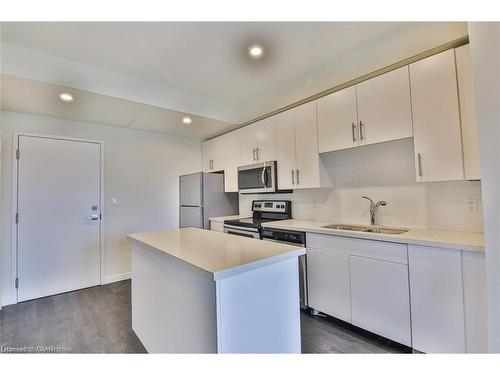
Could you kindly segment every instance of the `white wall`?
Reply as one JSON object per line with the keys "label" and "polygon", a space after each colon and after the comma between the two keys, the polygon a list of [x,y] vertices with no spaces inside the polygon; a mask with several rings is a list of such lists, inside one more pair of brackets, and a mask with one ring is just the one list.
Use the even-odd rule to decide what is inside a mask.
{"label": "white wall", "polygon": [[411,27],[406,27],[402,30],[389,33],[376,41],[356,49],[342,57],[334,59],[318,67],[314,70],[299,74],[296,79],[259,95],[254,100],[241,104],[241,121],[248,121],[260,115],[267,113],[348,81],[435,47],[467,35],[467,25],[463,22],[432,22],[426,23],[414,23]]}
{"label": "white wall", "polygon": [[498,151],[500,143],[500,57],[499,49],[500,43],[500,23],[479,23],[473,22],[469,23],[471,52],[475,86],[477,119],[479,135],[480,152],[484,207],[485,243],[487,278],[488,322],[489,351],[500,353],[500,215],[500,155]]}
{"label": "white wall", "polygon": [[[412,139],[391,142],[329,153],[323,156],[327,169],[334,181],[334,189],[295,190],[293,194],[261,195],[240,195],[240,213],[249,215],[252,199],[268,199],[279,198],[292,200],[293,218],[321,220],[357,224],[369,224],[369,203],[360,196],[367,195],[374,199],[388,201],[388,206],[378,208],[376,219],[379,225],[482,232],[481,185],[478,181],[467,181],[428,183],[415,183],[415,175],[413,145]],[[479,211],[473,214],[466,213],[466,198],[478,199]]]}
{"label": "white wall", "polygon": [[[130,271],[130,258],[129,245],[125,237],[125,233],[155,230],[178,227],[178,175],[199,171],[201,167],[201,149],[199,141],[189,139],[114,127],[11,112],[1,112],[2,128],[2,223],[1,227],[4,232],[1,258],[3,267],[0,271],[3,289],[1,295],[3,304],[15,303],[15,291],[12,287],[13,271],[11,267],[13,254],[12,245],[11,195],[12,191],[12,149],[13,133],[24,132],[99,140],[104,142],[104,232],[105,254],[105,283],[127,276]],[[115,196],[119,198],[119,207],[113,207],[110,200]]]}

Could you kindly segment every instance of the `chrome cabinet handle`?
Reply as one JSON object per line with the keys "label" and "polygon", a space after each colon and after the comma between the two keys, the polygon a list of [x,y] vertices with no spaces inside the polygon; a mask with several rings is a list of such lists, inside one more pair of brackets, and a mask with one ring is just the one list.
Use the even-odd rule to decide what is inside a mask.
{"label": "chrome cabinet handle", "polygon": [[417,154],[418,164],[418,175],[421,177],[423,175],[422,170],[422,157],[421,153],[419,153]]}
{"label": "chrome cabinet handle", "polygon": [[353,143],[356,142],[355,129],[355,125],[356,124],[352,123],[352,137]]}
{"label": "chrome cabinet handle", "polygon": [[360,141],[363,141],[364,137],[363,136],[363,125],[362,121],[359,121],[360,137]]}
{"label": "chrome cabinet handle", "polygon": [[259,158],[259,148],[256,148],[256,159],[258,162]]}
{"label": "chrome cabinet handle", "polygon": [[292,185],[296,184],[295,183],[295,180],[294,175],[295,177],[295,172],[292,168],[291,172],[292,176]]}
{"label": "chrome cabinet handle", "polygon": [[298,184],[300,184],[299,174],[299,170],[297,169],[296,169],[296,173],[297,179],[296,177],[297,183]]}
{"label": "chrome cabinet handle", "polygon": [[257,149],[253,148],[253,161],[256,161],[256,150]]}

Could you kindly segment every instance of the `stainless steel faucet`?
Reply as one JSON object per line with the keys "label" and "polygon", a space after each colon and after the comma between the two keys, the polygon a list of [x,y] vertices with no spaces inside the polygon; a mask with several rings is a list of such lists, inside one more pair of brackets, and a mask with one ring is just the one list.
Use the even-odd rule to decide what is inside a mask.
{"label": "stainless steel faucet", "polygon": [[372,199],[366,196],[363,196],[361,197],[370,201],[370,221],[371,225],[375,225],[375,213],[379,206],[383,206],[387,205],[387,202],[385,201],[379,201],[375,203]]}

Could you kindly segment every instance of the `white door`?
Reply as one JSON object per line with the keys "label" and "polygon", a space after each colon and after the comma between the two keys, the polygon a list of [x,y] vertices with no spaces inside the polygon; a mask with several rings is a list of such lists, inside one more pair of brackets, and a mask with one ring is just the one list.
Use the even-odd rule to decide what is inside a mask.
{"label": "white door", "polygon": [[350,277],[352,309],[352,324],[393,340],[411,347],[410,308],[408,276],[408,268],[406,264],[395,263],[355,256],[350,256]]}
{"label": "white door", "polygon": [[465,353],[464,306],[461,255],[459,250],[452,250],[421,246],[411,245],[408,250],[412,330],[413,348],[428,353]]}
{"label": "white door", "polygon": [[408,65],[363,82],[357,85],[357,96],[360,144],[364,145],[378,143],[411,137],[413,136],[409,79]]}
{"label": "white door", "polygon": [[101,145],[97,143],[28,136],[19,136],[18,185],[18,204],[19,222],[17,226],[18,276],[18,302],[92,286],[100,285],[100,185]]}
{"label": "white door", "polygon": [[409,64],[414,136],[415,158],[417,181],[422,182],[454,180],[463,180],[464,176],[458,93],[457,88],[457,79],[454,50],[449,50],[411,64]]}
{"label": "white door", "polygon": [[318,120],[318,131],[319,151],[320,153],[344,149],[353,147],[358,144],[358,140],[356,92],[356,86],[352,86],[347,88],[333,93],[317,100]]}
{"label": "white door", "polygon": [[351,322],[351,308],[349,272],[349,254],[329,249],[330,250],[307,247],[307,254],[308,295],[308,305],[312,308],[330,315],[347,322]]}
{"label": "white door", "polygon": [[317,188],[320,184],[319,157],[318,148],[317,116],[316,101],[313,101],[294,108],[295,124],[295,155],[296,165],[295,188]]}
{"label": "white door", "polygon": [[295,160],[295,141],[294,118],[294,113],[292,109],[276,115],[276,153],[278,176],[278,189],[293,189],[295,182],[295,172],[296,167]]}

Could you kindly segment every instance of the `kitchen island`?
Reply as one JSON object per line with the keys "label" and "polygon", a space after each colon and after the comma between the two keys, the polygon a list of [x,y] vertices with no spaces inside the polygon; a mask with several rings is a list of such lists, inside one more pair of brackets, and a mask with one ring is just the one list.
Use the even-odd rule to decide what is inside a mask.
{"label": "kitchen island", "polygon": [[305,248],[248,238],[195,228],[183,228],[156,232],[151,232],[128,235],[132,245],[132,328],[148,351],[152,353],[300,353],[300,325],[298,256],[305,254]]}

